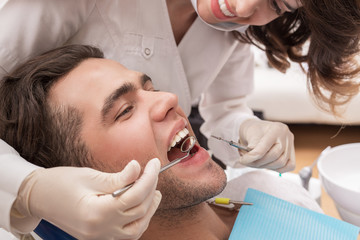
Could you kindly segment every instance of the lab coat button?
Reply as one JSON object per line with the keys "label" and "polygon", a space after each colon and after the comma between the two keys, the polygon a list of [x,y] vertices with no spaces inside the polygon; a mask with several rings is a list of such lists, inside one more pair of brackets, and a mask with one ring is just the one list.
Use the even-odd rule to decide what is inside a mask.
{"label": "lab coat button", "polygon": [[145,55],[149,56],[151,54],[151,50],[149,48],[145,48],[144,51]]}

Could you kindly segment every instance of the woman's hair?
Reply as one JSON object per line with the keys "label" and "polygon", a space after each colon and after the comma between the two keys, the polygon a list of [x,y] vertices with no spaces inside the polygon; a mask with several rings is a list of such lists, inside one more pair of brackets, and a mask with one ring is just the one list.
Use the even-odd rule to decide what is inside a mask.
{"label": "woman's hair", "polygon": [[39,56],[30,59],[3,78],[0,82],[0,138],[4,140],[18,151],[23,158],[39,166],[47,167],[62,166],[84,166],[93,167],[94,163],[90,161],[92,159],[87,148],[81,139],[79,134],[82,124],[82,114],[76,109],[69,106],[54,106],[54,104],[49,104],[48,99],[50,88],[61,78],[67,74],[83,61],[90,58],[103,58],[103,53],[98,49],[90,46],[74,45],[68,45],[47,52]]}
{"label": "woman's hair", "polygon": [[271,65],[284,73],[290,66],[289,60],[300,63],[306,63],[308,70],[308,88],[318,104],[322,109],[329,110],[336,114],[336,108],[341,105],[348,102],[359,90],[359,83],[358,79],[360,70],[359,59],[355,58],[359,51],[360,23],[360,0],[302,0],[302,7],[291,13],[287,12],[278,18],[264,26],[250,26],[245,34],[234,33],[238,39],[244,42],[251,43],[265,50],[266,54]]}

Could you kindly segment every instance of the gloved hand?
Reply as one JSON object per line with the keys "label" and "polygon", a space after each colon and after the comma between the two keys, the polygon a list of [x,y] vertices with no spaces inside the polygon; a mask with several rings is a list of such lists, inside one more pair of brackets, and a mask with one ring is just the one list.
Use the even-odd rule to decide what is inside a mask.
{"label": "gloved hand", "polygon": [[[76,238],[85,239],[138,239],[148,226],[150,220],[159,205],[161,198],[160,192],[155,189],[157,185],[160,163],[159,159],[152,159],[146,166],[142,175],[138,180],[141,169],[137,161],[132,161],[119,173],[110,174],[101,172],[88,168],[62,167],[35,170],[21,186],[15,205],[19,213],[28,216],[45,219]],[[136,180],[134,186],[115,199],[111,194],[112,192]]]}
{"label": "gloved hand", "polygon": [[251,167],[272,169],[281,173],[293,170],[295,166],[294,137],[286,125],[278,122],[273,122],[256,119],[248,119],[241,124],[239,132],[239,141],[241,145],[246,145],[252,150],[248,152],[240,151],[240,163],[247,166]]}

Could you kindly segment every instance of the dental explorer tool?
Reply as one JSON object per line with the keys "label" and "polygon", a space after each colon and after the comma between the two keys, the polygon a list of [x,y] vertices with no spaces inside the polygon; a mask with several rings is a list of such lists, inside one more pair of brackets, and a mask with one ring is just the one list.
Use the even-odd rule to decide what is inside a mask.
{"label": "dental explorer tool", "polygon": [[[223,138],[212,135],[210,136],[214,138],[215,138],[215,139],[223,141],[227,143],[232,146],[237,148],[248,152],[252,150],[252,149],[245,146],[242,146],[238,144],[233,141],[229,141],[224,139]],[[280,178],[282,176],[280,172],[279,174]]]}
{"label": "dental explorer tool", "polygon": [[[186,153],[186,155],[177,159],[173,161],[172,161],[161,168],[159,173],[160,173],[177,164],[182,160],[189,156],[190,154],[191,149],[193,148],[196,142],[196,141],[195,137],[191,136],[189,137],[187,137],[182,143],[180,147],[181,152]],[[121,189],[114,191],[112,194],[113,197],[116,197],[120,195],[127,190],[133,186],[135,182],[134,182],[130,184]]]}
{"label": "dental explorer tool", "polygon": [[249,148],[245,146],[242,146],[233,141],[226,140],[220,137],[219,137],[212,135],[210,136],[214,138],[215,138],[215,139],[223,141],[234,147],[239,148],[237,149],[243,150],[248,152],[252,150],[252,149]]}

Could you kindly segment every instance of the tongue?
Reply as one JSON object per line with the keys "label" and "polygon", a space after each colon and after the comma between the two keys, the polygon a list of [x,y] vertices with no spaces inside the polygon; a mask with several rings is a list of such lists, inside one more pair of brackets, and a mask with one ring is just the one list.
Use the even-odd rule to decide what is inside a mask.
{"label": "tongue", "polygon": [[185,153],[181,152],[180,148],[174,147],[167,153],[168,159],[170,161],[172,161],[178,158],[182,157],[186,155]]}

